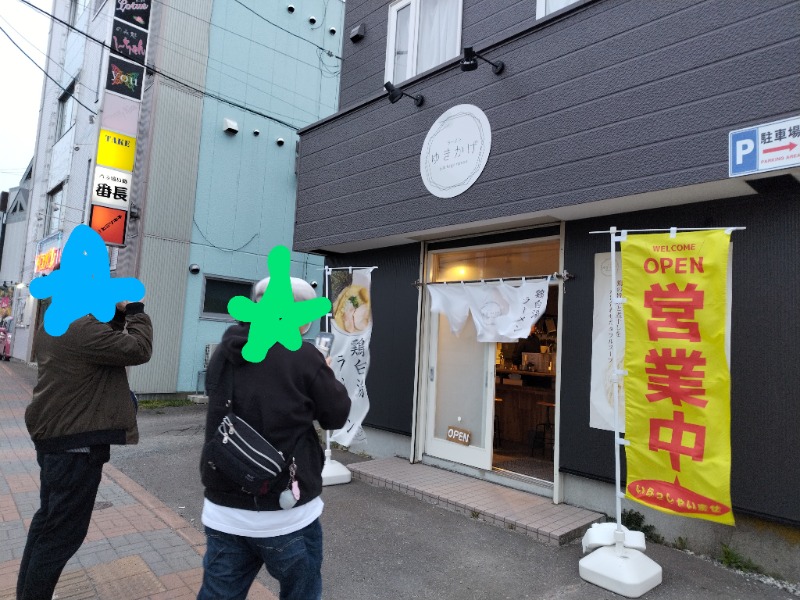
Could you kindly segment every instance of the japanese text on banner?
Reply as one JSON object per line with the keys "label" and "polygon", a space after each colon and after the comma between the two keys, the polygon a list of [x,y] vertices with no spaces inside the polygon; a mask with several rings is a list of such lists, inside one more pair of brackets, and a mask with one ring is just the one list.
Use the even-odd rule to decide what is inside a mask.
{"label": "japanese text on banner", "polygon": [[350,414],[344,427],[331,435],[331,440],[347,447],[364,435],[361,426],[369,410],[369,400],[366,387],[366,381],[370,358],[369,349],[372,327],[371,269],[353,269],[352,272],[341,270],[332,272],[329,277],[329,290],[332,300],[331,332],[335,335],[331,348],[332,368],[336,377],[345,385],[352,403]]}
{"label": "japanese text on banner", "polygon": [[621,243],[626,343],[625,354],[626,440],[627,478],[626,497],[663,512],[733,524],[730,495],[730,376],[725,351],[727,303],[727,275],[729,235],[722,230],[680,233],[673,237],[668,234],[633,235]]}

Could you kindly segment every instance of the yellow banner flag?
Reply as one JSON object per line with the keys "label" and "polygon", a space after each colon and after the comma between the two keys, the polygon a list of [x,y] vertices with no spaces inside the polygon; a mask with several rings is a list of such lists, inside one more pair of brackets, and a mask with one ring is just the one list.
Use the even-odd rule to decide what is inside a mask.
{"label": "yellow banner flag", "polygon": [[621,243],[626,344],[625,411],[627,476],[626,497],[663,512],[734,525],[730,496],[730,374],[725,352],[729,235],[721,230],[668,234],[631,235]]}

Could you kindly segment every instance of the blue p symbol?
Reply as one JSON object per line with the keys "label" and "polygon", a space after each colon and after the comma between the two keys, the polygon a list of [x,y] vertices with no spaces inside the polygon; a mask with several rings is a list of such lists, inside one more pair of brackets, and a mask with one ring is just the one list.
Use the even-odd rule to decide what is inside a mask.
{"label": "blue p symbol", "polygon": [[757,128],[730,133],[730,156],[729,168],[730,176],[734,176],[757,171],[758,167],[757,140]]}

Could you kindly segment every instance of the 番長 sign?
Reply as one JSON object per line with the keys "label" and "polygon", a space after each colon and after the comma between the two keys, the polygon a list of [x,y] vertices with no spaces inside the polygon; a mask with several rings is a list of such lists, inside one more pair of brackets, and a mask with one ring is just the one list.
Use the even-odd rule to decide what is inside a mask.
{"label": "\u756a\u9577 sign", "polygon": [[131,179],[132,174],[128,172],[119,171],[98,166],[95,169],[92,193],[92,203],[125,210],[128,210]]}
{"label": "\u756a\u9577 sign", "polygon": [[727,277],[729,234],[718,230],[671,234],[631,235],[621,245],[623,278],[625,337],[625,369],[626,429],[627,497],[655,509],[674,514],[706,519],[725,524],[733,524],[730,494],[730,375],[725,349],[727,306]]}

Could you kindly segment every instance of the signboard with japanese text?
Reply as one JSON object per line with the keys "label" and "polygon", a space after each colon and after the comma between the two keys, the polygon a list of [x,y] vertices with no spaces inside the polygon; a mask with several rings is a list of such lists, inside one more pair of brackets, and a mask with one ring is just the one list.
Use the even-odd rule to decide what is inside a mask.
{"label": "signboard with japanese text", "polygon": [[136,138],[128,136],[101,128],[98,139],[97,165],[104,166],[121,171],[132,172],[134,164],[136,147]]}
{"label": "signboard with japanese text", "polygon": [[369,410],[369,399],[366,387],[366,379],[370,361],[369,348],[372,328],[371,279],[371,268],[365,269],[335,270],[330,273],[328,290],[332,304],[330,328],[335,337],[331,349],[331,366],[335,375],[347,388],[352,404],[350,413],[345,426],[331,435],[331,440],[345,446],[350,446],[357,437],[363,436],[361,425]]}
{"label": "signboard with japanese text", "polygon": [[35,261],[34,274],[48,274],[59,265],[62,251],[63,231],[58,231],[41,240],[37,244]]}
{"label": "signboard with japanese text", "polygon": [[100,166],[97,166],[95,169],[91,200],[93,204],[98,204],[119,209],[128,210],[131,178],[132,174],[129,172],[119,171]]}
{"label": "signboard with japanese text", "polygon": [[149,29],[150,16],[152,0],[115,0],[115,10],[114,15],[115,19],[119,19],[143,29]]}
{"label": "signboard with japanese text", "polygon": [[[612,285],[611,252],[595,254],[594,287],[594,301],[592,339],[590,402],[590,427],[605,430],[614,431],[614,370],[623,368],[625,340],[624,320],[622,304],[616,303],[612,299],[622,296],[622,268],[620,255],[616,252],[616,283]],[[618,391],[619,401],[619,431],[624,433],[625,397],[624,389],[621,385]],[[617,364],[615,369],[613,358],[613,346],[617,347]]]}
{"label": "signboard with japanese text", "polygon": [[458,337],[466,321],[468,313],[472,315],[478,342],[515,342],[527,336],[534,324],[538,322],[546,309],[548,296],[549,278],[526,280],[515,286],[507,282],[499,282],[441,285],[437,283],[431,283],[426,286],[431,298],[431,312],[446,315],[454,335]]}
{"label": "signboard with japanese text", "polygon": [[90,219],[90,227],[97,232],[106,244],[110,246],[124,246],[128,212],[123,210],[96,205],[92,205]]}
{"label": "signboard with japanese text", "polygon": [[715,230],[680,233],[630,235],[621,244],[626,345],[625,354],[626,441],[627,480],[626,497],[660,511],[732,525],[734,521],[730,496],[730,374],[726,355],[727,279],[730,242],[728,232]]}
{"label": "signboard with japanese text", "polygon": [[800,165],[800,117],[792,118],[729,132],[729,176],[733,177],[793,167]]}
{"label": "signboard with japanese text", "polygon": [[122,57],[138,63],[144,64],[148,37],[148,33],[121,20],[115,19],[113,26],[111,42],[111,52]]}
{"label": "signboard with japanese text", "polygon": [[439,198],[451,198],[462,193],[471,187],[483,172],[491,150],[491,129],[486,115],[477,106],[462,104],[449,109],[437,119],[431,127],[425,139],[420,157],[420,169],[423,182],[430,193]]}
{"label": "signboard with japanese text", "polygon": [[118,56],[110,55],[108,65],[105,89],[110,92],[118,94],[136,100],[141,100],[144,83],[144,66],[127,61]]}

